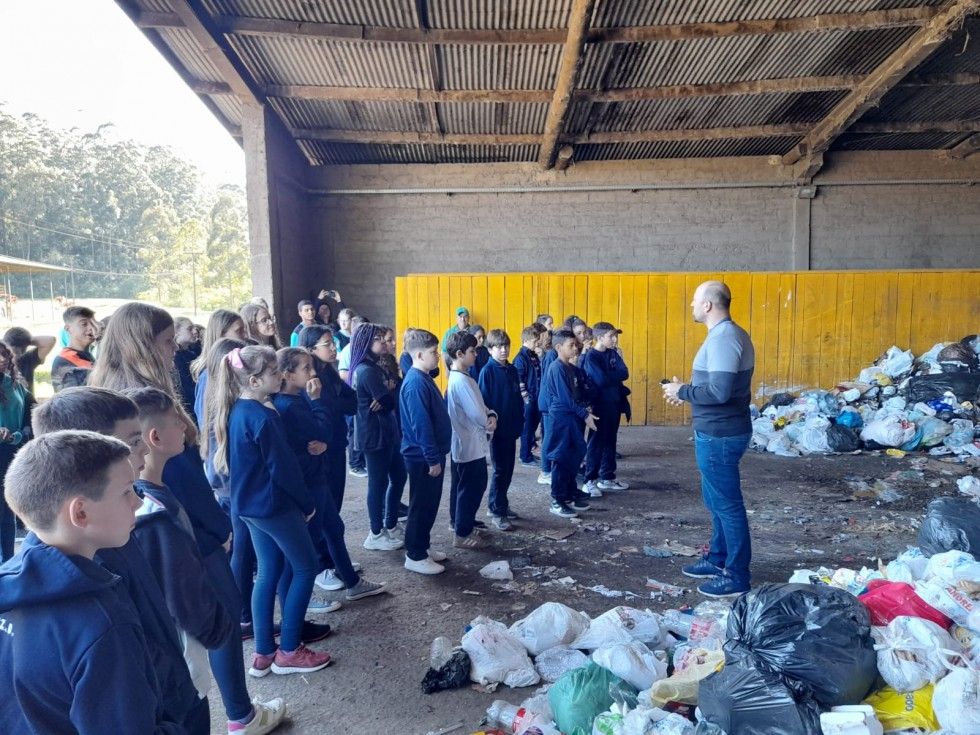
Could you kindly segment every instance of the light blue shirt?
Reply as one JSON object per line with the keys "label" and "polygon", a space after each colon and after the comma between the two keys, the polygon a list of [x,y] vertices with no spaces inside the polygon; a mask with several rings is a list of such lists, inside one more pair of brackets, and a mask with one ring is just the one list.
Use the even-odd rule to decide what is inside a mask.
{"label": "light blue shirt", "polygon": [[446,397],[452,431],[451,446],[451,457],[454,462],[461,463],[469,462],[489,456],[489,442],[487,436],[487,418],[493,413],[486,407],[477,383],[468,374],[452,369],[449,373]]}

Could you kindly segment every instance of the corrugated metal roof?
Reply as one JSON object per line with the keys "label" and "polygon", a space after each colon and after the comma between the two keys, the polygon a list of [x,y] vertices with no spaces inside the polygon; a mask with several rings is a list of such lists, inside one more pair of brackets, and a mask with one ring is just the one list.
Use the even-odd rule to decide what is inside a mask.
{"label": "corrugated metal roof", "polygon": [[909,87],[896,89],[884,97],[878,108],[870,111],[862,118],[862,122],[908,121],[925,120],[935,121],[972,120],[980,120],[980,85],[961,86],[953,94],[948,87]]}
{"label": "corrugated metal roof", "polygon": [[946,0],[693,0],[678,2],[667,0],[599,0],[594,15],[593,25],[603,27],[638,26],[779,18],[803,17],[821,14],[854,13],[873,10],[940,5]]}
{"label": "corrugated metal roof", "polygon": [[[615,131],[726,127],[802,122],[815,122],[821,119],[847,94],[843,91],[832,92],[689,98],[613,103],[594,127],[593,131]],[[592,106],[585,101],[576,104],[569,126],[572,133],[583,132]]]}
{"label": "corrugated metal roof", "polygon": [[213,95],[209,98],[222,113],[228,121],[236,125],[241,126],[243,118],[242,102],[237,97],[230,95]]}
{"label": "corrugated metal roof", "polygon": [[458,103],[439,103],[440,120],[444,123],[444,132],[454,134],[543,134],[549,104]]}
{"label": "corrugated metal roof", "polygon": [[448,29],[549,29],[567,27],[573,0],[553,0],[549,2],[530,2],[526,0],[429,0],[428,5],[431,28]]}
{"label": "corrugated metal roof", "polygon": [[531,162],[537,160],[538,146],[459,146],[437,145],[384,145],[337,143],[301,140],[298,145],[315,165],[340,164],[391,163],[470,163],[493,162]]}
{"label": "corrugated metal roof", "polygon": [[980,17],[975,16],[967,19],[964,27],[951,37],[949,41],[932,54],[919,68],[918,73],[925,75],[965,72],[980,73]]}
{"label": "corrugated metal roof", "polygon": [[160,37],[176,55],[194,78],[206,81],[222,81],[221,74],[201,50],[189,31],[177,28],[159,29]]}
{"label": "corrugated metal roof", "polygon": [[172,7],[169,0],[136,0],[136,3],[140,9],[152,12],[172,12]]}
{"label": "corrugated metal roof", "polygon": [[[754,35],[634,44],[621,60],[613,82],[614,87],[648,87],[666,85],[716,83],[792,77],[857,74],[870,72],[915,31],[911,27],[874,31],[829,31],[768,35]],[[610,45],[590,45],[585,50],[580,88],[598,88],[615,48]]]}
{"label": "corrugated metal roof", "polygon": [[513,45],[505,46],[449,44],[439,47],[440,73],[445,89],[553,89],[560,62],[562,45]]}
{"label": "corrugated metal roof", "polygon": [[299,128],[322,128],[342,130],[389,131],[431,131],[424,105],[416,103],[386,102],[359,102],[328,100],[314,100],[271,98],[270,103],[290,127]]}
{"label": "corrugated metal roof", "polygon": [[281,36],[230,36],[230,43],[259,81],[265,84],[290,84],[359,87],[422,88],[428,87],[427,57],[423,48],[409,44],[391,43],[375,43],[369,44],[329,41],[319,39]]}
{"label": "corrugated metal roof", "polygon": [[908,150],[931,149],[947,149],[953,147],[969,135],[961,133],[918,133],[906,134],[845,134],[835,142],[832,150]]}
{"label": "corrugated metal roof", "polygon": [[757,138],[737,140],[679,141],[652,143],[610,144],[592,144],[576,146],[574,159],[578,161],[605,160],[623,160],[669,158],[746,156],[780,155],[788,151],[799,142],[800,138],[781,137],[777,138]]}
{"label": "corrugated metal roof", "polygon": [[413,0],[363,0],[358,3],[347,0],[264,0],[202,0],[212,15],[239,16],[254,18],[274,18],[294,21],[409,28],[419,27]]}

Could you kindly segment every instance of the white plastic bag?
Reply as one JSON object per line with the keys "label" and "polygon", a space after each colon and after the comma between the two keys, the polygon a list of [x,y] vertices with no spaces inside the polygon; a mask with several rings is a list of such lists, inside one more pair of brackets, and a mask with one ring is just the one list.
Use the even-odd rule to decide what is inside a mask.
{"label": "white plastic bag", "polygon": [[875,639],[879,672],[886,682],[898,692],[913,692],[929,684],[938,681],[947,671],[938,649],[955,649],[957,644],[945,629],[930,621],[912,616],[897,616],[887,626],[872,628],[872,634]]}
{"label": "white plastic bag", "polygon": [[[954,666],[946,662],[951,672],[937,683],[934,690],[932,705],[936,718],[942,727],[958,735],[980,735],[980,672],[972,666]],[[944,656],[948,659],[957,655],[951,651],[943,651]]]}
{"label": "white plastic bag", "polygon": [[901,553],[896,559],[886,565],[885,576],[890,581],[910,583],[923,579],[928,562],[928,558],[924,556],[918,547],[909,546],[906,551]]}
{"label": "white plastic bag", "polygon": [[500,561],[495,561],[488,564],[481,568],[479,572],[481,576],[487,579],[502,581],[512,581],[514,577],[508,562],[505,560]]}
{"label": "white plastic bag", "polygon": [[974,476],[968,475],[957,480],[957,486],[961,494],[976,499],[980,499],[980,479]]}
{"label": "white plastic bag", "polygon": [[590,623],[588,616],[560,603],[554,602],[546,602],[534,610],[526,617],[511,625],[510,632],[523,643],[531,655],[535,656],[548,649],[561,645],[571,643],[589,627]]}
{"label": "white plastic bag", "polygon": [[646,689],[667,676],[667,665],[663,662],[646,646],[634,641],[629,643],[605,646],[598,649],[591,655],[593,661],[631,684],[639,690]]}
{"label": "white plastic bag", "polygon": [[911,351],[903,351],[898,346],[893,346],[887,350],[884,357],[875,364],[879,370],[891,378],[897,378],[910,371],[913,365],[914,357]]}
{"label": "white plastic bag", "polygon": [[947,585],[955,585],[962,581],[967,581],[980,583],[980,562],[976,561],[973,555],[959,550],[952,550],[934,555],[930,558],[925,571],[924,580],[936,579]]}
{"label": "white plastic bag", "polygon": [[916,429],[914,424],[896,415],[889,415],[873,421],[864,426],[859,437],[865,441],[872,441],[880,445],[890,447],[898,447],[910,441],[915,434]]}
{"label": "white plastic bag", "polygon": [[542,652],[535,659],[535,667],[542,679],[547,682],[555,682],[567,671],[585,666],[588,662],[588,657],[579,650],[563,646],[558,646]]}
{"label": "white plastic bag", "polygon": [[587,629],[571,644],[573,648],[592,651],[606,645],[636,641],[647,644],[651,648],[661,647],[666,631],[659,615],[650,611],[623,606],[617,606],[595,618]]}
{"label": "white plastic bag", "polygon": [[507,631],[483,624],[474,627],[462,637],[462,647],[470,657],[471,663],[470,677],[475,683],[486,684],[500,682],[515,688],[529,686],[539,683],[540,678],[532,663],[522,642]]}
{"label": "white plastic bag", "polygon": [[918,582],[914,585],[916,593],[929,605],[945,615],[956,623],[963,626],[980,632],[980,605],[960,589],[954,586],[944,585],[938,578],[927,582]]}
{"label": "white plastic bag", "polygon": [[791,438],[784,432],[780,432],[771,438],[766,447],[767,452],[772,453],[778,456],[791,457],[796,457],[800,456],[800,451],[794,448]]}

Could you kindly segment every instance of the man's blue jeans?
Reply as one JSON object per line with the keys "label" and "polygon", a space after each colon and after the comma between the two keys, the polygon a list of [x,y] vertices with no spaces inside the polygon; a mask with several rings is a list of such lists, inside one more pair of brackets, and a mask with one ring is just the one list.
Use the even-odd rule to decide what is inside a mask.
{"label": "man's blue jeans", "polygon": [[715,437],[695,430],[695,454],[702,481],[702,492],[704,504],[711,515],[713,529],[708,557],[708,561],[716,566],[724,568],[737,584],[750,584],[751,543],[747,517],[740,486],[739,463],[749,444],[752,434],[724,437]]}

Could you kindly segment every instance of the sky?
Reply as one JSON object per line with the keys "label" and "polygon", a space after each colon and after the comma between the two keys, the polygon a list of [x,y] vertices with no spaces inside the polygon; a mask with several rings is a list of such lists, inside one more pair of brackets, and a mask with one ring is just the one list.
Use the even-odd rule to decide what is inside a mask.
{"label": "sky", "polygon": [[244,185],[244,154],[241,148],[113,0],[0,0],[0,101],[9,115],[33,112],[47,119],[53,127],[94,132],[101,123],[113,123],[118,138],[172,147],[177,154],[200,167],[211,184],[232,183]]}

